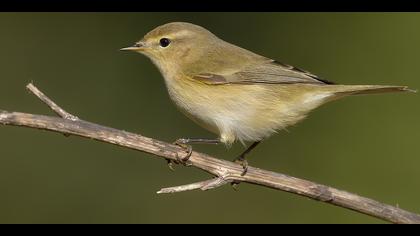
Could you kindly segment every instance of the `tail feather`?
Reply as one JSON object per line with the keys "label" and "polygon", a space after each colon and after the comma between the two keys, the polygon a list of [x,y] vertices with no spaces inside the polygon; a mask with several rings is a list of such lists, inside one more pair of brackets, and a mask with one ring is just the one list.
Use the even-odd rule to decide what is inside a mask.
{"label": "tail feather", "polygon": [[331,85],[331,87],[335,87],[329,90],[333,92],[337,95],[350,95],[371,94],[382,93],[395,92],[418,92],[415,90],[410,89],[406,86],[398,86],[376,85]]}

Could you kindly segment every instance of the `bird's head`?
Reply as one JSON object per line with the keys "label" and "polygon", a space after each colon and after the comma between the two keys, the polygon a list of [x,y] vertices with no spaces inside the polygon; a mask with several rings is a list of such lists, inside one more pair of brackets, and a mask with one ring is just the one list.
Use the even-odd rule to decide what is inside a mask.
{"label": "bird's head", "polygon": [[212,50],[211,47],[216,47],[218,38],[209,31],[202,27],[190,23],[178,22],[173,22],[157,27],[148,33],[131,47],[123,48],[120,50],[137,52],[148,56],[162,71],[173,70],[182,70],[185,68],[190,68],[207,52]]}

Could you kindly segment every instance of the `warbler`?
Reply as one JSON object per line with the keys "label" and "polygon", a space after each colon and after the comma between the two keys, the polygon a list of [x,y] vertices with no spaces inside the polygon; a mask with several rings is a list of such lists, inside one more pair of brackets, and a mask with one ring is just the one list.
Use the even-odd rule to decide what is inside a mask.
{"label": "warbler", "polygon": [[188,154],[182,160],[185,164],[191,154],[192,149],[189,144],[196,143],[223,143],[229,146],[236,141],[253,143],[235,160],[244,167],[243,175],[247,172],[248,165],[245,156],[263,140],[276,132],[303,120],[309,112],[323,104],[350,95],[412,91],[405,86],[367,85],[339,85],[323,79],[307,71],[270,59],[224,41],[203,27],[189,23],[181,22],[173,22],[158,27],[149,32],[133,46],[120,49],[141,53],[150,58],[160,71],[164,78],[170,97],[181,111],[192,120],[210,131],[218,135],[218,139],[198,139],[188,138],[178,139],[175,143],[187,149]]}

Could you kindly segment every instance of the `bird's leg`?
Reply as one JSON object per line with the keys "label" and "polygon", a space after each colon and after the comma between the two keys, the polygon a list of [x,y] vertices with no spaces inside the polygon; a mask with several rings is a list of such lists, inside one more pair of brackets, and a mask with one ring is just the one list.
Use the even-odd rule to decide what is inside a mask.
{"label": "bird's leg", "polygon": [[[183,158],[179,158],[177,155],[177,158],[178,162],[183,164],[186,165],[188,164],[186,164],[190,157],[192,153],[192,146],[189,144],[217,144],[221,143],[219,139],[213,139],[195,138],[179,138],[181,139],[177,139],[173,144],[177,145],[185,149],[187,153]],[[171,170],[172,168],[172,162],[169,161],[168,164],[170,168]]]}
{"label": "bird's leg", "polygon": [[244,176],[246,173],[248,169],[248,163],[245,157],[248,153],[256,147],[261,141],[257,141],[252,144],[241,154],[236,158],[233,161],[240,164],[243,168],[243,171],[241,175]]}

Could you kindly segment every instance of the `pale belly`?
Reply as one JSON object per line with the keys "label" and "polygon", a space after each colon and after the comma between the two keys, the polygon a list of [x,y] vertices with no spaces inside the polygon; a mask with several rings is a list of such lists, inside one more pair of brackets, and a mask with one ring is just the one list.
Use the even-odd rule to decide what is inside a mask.
{"label": "pale belly", "polygon": [[210,85],[199,83],[192,81],[184,81],[175,83],[167,84],[169,93],[171,98],[182,112],[188,117],[206,129],[219,135],[222,142],[230,144],[237,140],[243,141],[259,141],[269,136],[278,130],[294,124],[304,118],[307,112],[319,105],[305,100],[307,92],[300,92],[307,90],[298,89],[302,87],[290,85]]}

